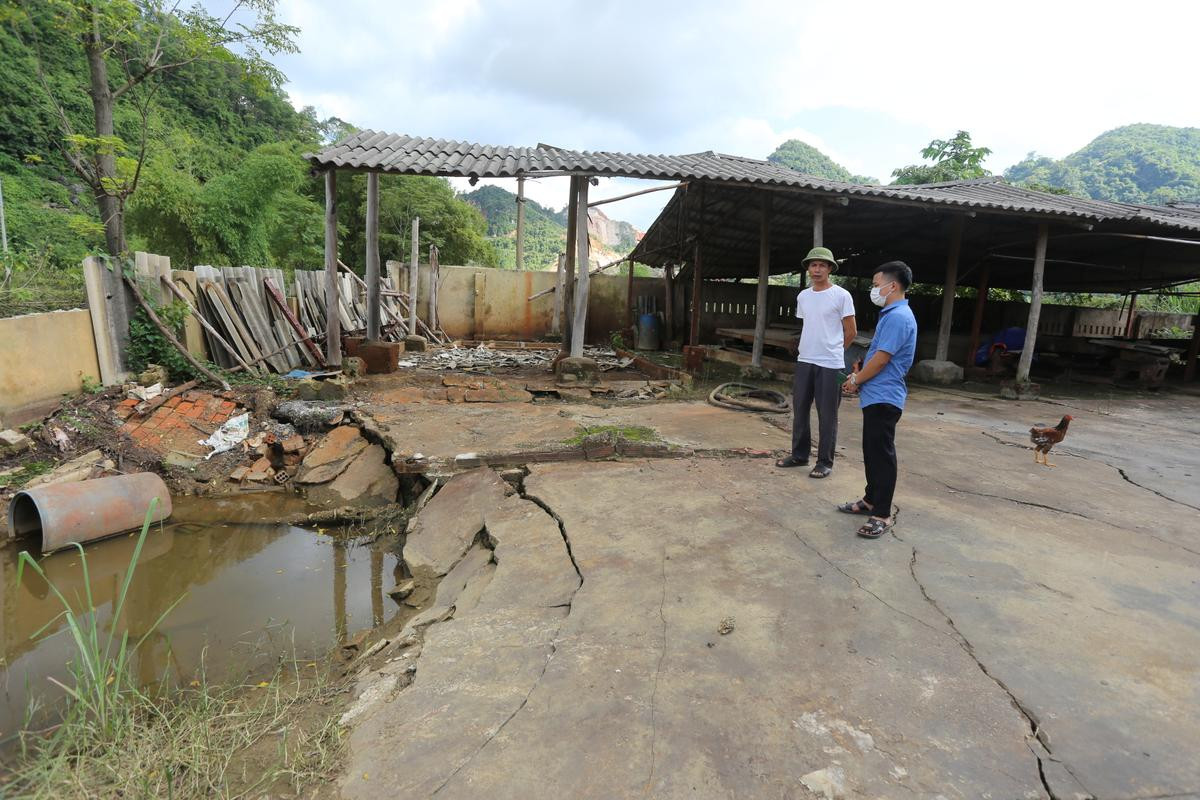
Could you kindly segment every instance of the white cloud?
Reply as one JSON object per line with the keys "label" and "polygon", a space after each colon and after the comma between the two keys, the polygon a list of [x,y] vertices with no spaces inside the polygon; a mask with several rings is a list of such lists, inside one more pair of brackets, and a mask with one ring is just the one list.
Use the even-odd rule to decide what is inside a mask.
{"label": "white cloud", "polygon": [[[498,144],[529,145],[542,141],[573,148],[678,153],[709,149],[762,158],[787,137],[805,140],[856,173],[886,177],[894,166],[915,162],[923,145],[963,128],[995,152],[988,165],[999,171],[1034,150],[1061,158],[1111,127],[1138,122],[1197,125],[1192,40],[1200,24],[1200,4],[1142,0],[1134,10],[1113,0],[1011,0],[1003,5],[882,0],[795,2],[772,0],[635,3],[628,0],[412,0],[400,5],[380,0],[281,0],[280,17],[301,27],[301,54],[280,59],[293,100],[368,128]],[[529,187],[539,201],[561,208],[566,188]],[[650,208],[647,199],[629,207]]]}

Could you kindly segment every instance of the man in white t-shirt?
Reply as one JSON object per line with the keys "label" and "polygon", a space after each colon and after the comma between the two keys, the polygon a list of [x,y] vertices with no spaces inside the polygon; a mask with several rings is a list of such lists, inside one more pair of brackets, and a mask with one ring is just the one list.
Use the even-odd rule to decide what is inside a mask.
{"label": "man in white t-shirt", "polygon": [[808,475],[813,478],[825,478],[832,472],[836,442],[838,409],[841,397],[841,374],[845,368],[845,350],[852,344],[857,332],[853,300],[848,291],[830,282],[830,276],[838,267],[831,250],[817,246],[810,251],[802,262],[810,279],[810,287],[798,293],[796,314],[803,322],[793,386],[793,425],[791,454],[775,463],[782,468],[808,466],[811,450],[810,412],[815,400],[818,419],[818,448],[817,463]]}

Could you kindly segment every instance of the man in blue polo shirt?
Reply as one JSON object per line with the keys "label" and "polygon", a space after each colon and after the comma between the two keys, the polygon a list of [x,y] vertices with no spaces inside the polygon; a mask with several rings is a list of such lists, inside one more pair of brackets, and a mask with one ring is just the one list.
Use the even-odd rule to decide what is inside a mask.
{"label": "man in blue polo shirt", "polygon": [[872,303],[882,307],[871,344],[861,369],[851,374],[842,386],[846,392],[859,392],[863,418],[862,447],[867,484],[863,498],[842,504],[837,509],[845,513],[866,515],[870,518],[857,531],[859,536],[876,540],[894,526],[892,502],[897,478],[897,461],[895,447],[895,428],[902,414],[907,395],[905,377],[913,362],[916,348],[917,324],[904,294],[912,282],[912,271],[903,261],[891,261],[880,266],[873,275],[871,297]]}

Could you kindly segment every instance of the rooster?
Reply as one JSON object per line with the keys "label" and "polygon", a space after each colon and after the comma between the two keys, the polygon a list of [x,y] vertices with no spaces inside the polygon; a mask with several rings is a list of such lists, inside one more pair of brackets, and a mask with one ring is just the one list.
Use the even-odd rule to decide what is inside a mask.
{"label": "rooster", "polygon": [[1050,467],[1056,466],[1048,461],[1048,454],[1054,445],[1060,442],[1065,438],[1069,424],[1074,418],[1070,415],[1064,415],[1057,426],[1050,427],[1039,423],[1030,429],[1030,439],[1034,446],[1035,456],[1035,462]]}

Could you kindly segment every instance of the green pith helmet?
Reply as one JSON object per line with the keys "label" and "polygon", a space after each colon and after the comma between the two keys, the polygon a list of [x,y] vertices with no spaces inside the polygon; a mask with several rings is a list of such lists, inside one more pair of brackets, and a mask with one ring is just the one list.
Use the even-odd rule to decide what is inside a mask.
{"label": "green pith helmet", "polygon": [[838,264],[833,254],[830,249],[823,247],[813,247],[802,261],[802,267],[806,269],[810,261],[817,260],[826,261],[830,266],[830,273],[836,272],[838,268]]}

